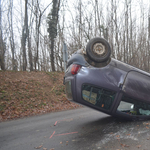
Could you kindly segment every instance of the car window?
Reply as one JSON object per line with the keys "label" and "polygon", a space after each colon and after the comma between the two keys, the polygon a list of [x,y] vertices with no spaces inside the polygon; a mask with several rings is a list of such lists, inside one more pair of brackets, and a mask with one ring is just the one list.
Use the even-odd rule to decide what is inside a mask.
{"label": "car window", "polygon": [[94,87],[90,85],[86,84],[85,83],[82,87],[82,96],[83,100],[87,101],[89,103],[99,107],[100,108],[108,110],[110,109],[114,100],[116,93],[112,91],[111,91],[101,88]]}
{"label": "car window", "polygon": [[150,104],[146,103],[148,102],[141,101],[125,96],[123,96],[121,101],[120,102],[120,103],[117,109],[118,111],[131,115],[144,115],[149,116],[150,114]]}
{"label": "car window", "polygon": [[72,96],[71,87],[71,81],[67,81],[65,84],[66,95],[69,100],[72,100]]}

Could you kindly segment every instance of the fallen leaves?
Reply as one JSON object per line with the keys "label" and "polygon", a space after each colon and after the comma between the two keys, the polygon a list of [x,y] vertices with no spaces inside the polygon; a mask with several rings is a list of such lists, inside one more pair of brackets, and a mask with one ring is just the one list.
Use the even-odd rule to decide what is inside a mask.
{"label": "fallen leaves", "polygon": [[13,112],[18,115],[19,115],[19,112],[17,111]]}
{"label": "fallen leaves", "polygon": [[35,149],[39,149],[42,148],[43,145],[39,145],[41,146],[35,147]]}
{"label": "fallen leaves", "polygon": [[3,120],[1,113],[0,115],[0,121],[2,121],[2,118]]}
{"label": "fallen leaves", "polygon": [[[44,146],[42,145],[39,146],[34,148],[36,149],[40,149]],[[49,150],[47,148],[43,148],[43,150]],[[50,149],[53,150],[55,149]]]}
{"label": "fallen leaves", "polygon": [[143,125],[148,125],[146,126],[150,125],[150,123],[144,122]]}
{"label": "fallen leaves", "polygon": [[140,148],[141,146],[142,145],[137,145],[137,148]]}
{"label": "fallen leaves", "polygon": [[118,141],[119,139],[120,141],[120,135],[116,135]]}
{"label": "fallen leaves", "polygon": [[120,145],[123,147],[129,147],[129,145],[123,144]]}
{"label": "fallen leaves", "polygon": [[62,110],[66,110],[80,107],[81,106],[74,103],[72,103],[66,99],[65,90],[65,88],[60,81],[62,81],[64,74],[60,72],[44,73],[46,72],[9,72],[5,71],[7,72],[1,72],[0,81],[0,100],[1,98],[0,105],[0,121],[2,121],[10,119],[20,118],[25,116],[29,116],[39,114],[50,112],[58,111]]}

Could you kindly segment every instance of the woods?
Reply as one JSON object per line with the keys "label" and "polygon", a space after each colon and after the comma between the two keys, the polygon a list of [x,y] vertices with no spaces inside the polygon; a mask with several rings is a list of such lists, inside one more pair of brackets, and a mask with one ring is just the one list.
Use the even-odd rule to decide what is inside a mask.
{"label": "woods", "polygon": [[89,40],[94,37],[102,37],[108,40],[112,49],[112,57],[132,65],[149,72],[150,70],[150,2],[145,0],[108,0],[104,1],[100,0],[75,0],[77,1],[59,0],[46,1],[38,0],[0,0],[0,70],[32,71],[36,70],[39,71],[63,71],[63,56],[62,54],[64,41],[66,43],[68,50],[68,56],[70,57],[72,53],[81,48],[84,48]]}

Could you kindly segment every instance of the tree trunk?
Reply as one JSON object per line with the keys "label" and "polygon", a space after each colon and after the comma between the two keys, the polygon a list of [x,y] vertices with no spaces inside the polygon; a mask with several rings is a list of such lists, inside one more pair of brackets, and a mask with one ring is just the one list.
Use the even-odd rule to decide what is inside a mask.
{"label": "tree trunk", "polygon": [[13,18],[12,14],[13,14],[12,10],[13,6],[13,0],[8,1],[10,2],[9,6],[8,19],[9,25],[10,39],[9,37],[10,44],[12,55],[12,68],[13,70],[17,70],[14,56],[15,54],[15,47],[14,40],[13,25]]}
{"label": "tree trunk", "polygon": [[51,43],[50,47],[51,51],[50,49],[51,53],[50,55],[51,61],[51,65],[52,71],[55,71],[55,67],[54,52],[54,42],[57,35],[57,30],[58,20],[58,16],[60,5],[60,0],[53,0],[53,5],[51,13],[49,13],[48,17],[48,21],[49,29],[48,27],[49,36]]}
{"label": "tree trunk", "polygon": [[3,40],[2,26],[1,25],[2,25],[2,21],[1,20],[2,20],[2,16],[1,5],[1,0],[0,0],[0,66],[2,70],[5,70],[5,58],[4,60],[5,56],[5,51],[6,47],[5,49],[5,44]]}
{"label": "tree trunk", "polygon": [[28,35],[27,36],[28,32],[28,19],[27,8],[28,0],[25,0],[25,13],[24,24],[22,32],[22,40],[21,41],[23,53],[23,71],[26,71],[27,66],[27,62],[26,49],[26,42]]}
{"label": "tree trunk", "polygon": [[30,34],[28,30],[28,53],[29,59],[30,71],[33,71],[33,62],[32,57],[31,44],[31,38],[29,36]]}
{"label": "tree trunk", "polygon": [[52,71],[55,71],[55,67],[54,58],[54,39],[51,39],[51,56],[50,54],[51,61],[51,65]]}

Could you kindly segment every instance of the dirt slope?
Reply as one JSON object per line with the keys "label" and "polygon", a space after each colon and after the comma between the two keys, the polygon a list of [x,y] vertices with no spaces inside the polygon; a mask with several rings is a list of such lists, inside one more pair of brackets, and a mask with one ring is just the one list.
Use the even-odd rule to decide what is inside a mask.
{"label": "dirt slope", "polygon": [[26,116],[34,115],[44,113],[63,110],[76,108],[80,106],[67,100],[66,98],[64,86],[62,83],[63,81],[63,76],[64,74],[60,72],[52,72],[48,73],[42,72],[18,72],[6,71],[4,72],[0,71],[0,121],[4,121],[5,120],[18,118]]}

